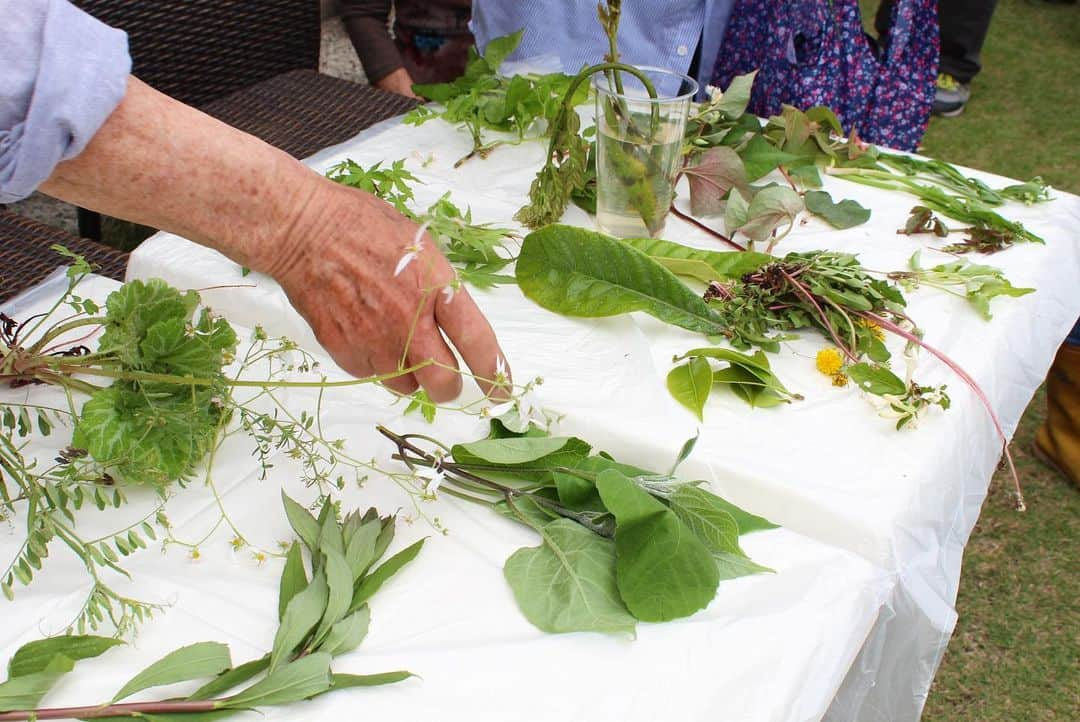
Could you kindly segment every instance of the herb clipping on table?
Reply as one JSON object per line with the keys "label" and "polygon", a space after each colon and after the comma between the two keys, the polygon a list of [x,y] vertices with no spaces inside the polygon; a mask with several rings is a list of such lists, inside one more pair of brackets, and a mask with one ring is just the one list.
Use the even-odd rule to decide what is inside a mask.
{"label": "herb clipping on table", "polygon": [[[123,643],[118,639],[89,635],[68,635],[30,642],[15,652],[8,665],[8,679],[0,684],[0,720],[93,719],[166,719],[219,720],[240,711],[299,702],[344,689],[394,684],[414,676],[405,670],[362,675],[334,672],[331,668],[333,658],[353,651],[365,639],[372,618],[367,602],[393,576],[416,557],[424,543],[422,539],[379,564],[394,536],[395,518],[381,516],[372,508],[362,515],[355,511],[338,520],[333,503],[324,503],[317,518],[284,494],[285,511],[299,540],[289,547],[279,585],[278,626],[271,649],[265,656],[234,666],[228,646],[219,642],[194,643],[171,652],[128,680],[111,698],[101,703],[59,708],[39,708],[40,703],[56,683],[80,661],[96,657]],[[125,703],[124,699],[150,688],[203,679],[208,681],[187,697]]]}
{"label": "herb clipping on table", "polygon": [[[273,338],[257,326],[245,348],[229,323],[201,306],[198,293],[178,290],[159,280],[131,281],[109,295],[103,305],[79,295],[78,287],[93,269],[80,257],[58,248],[70,263],[65,290],[47,312],[20,320],[0,315],[0,384],[29,391],[41,385],[61,389],[63,401],[42,403],[31,393],[23,400],[0,400],[0,520],[16,521],[26,536],[0,568],[0,589],[7,604],[16,598],[16,587],[30,585],[48,562],[54,543],[62,544],[79,559],[91,583],[80,611],[63,626],[71,633],[106,630],[125,635],[160,609],[161,605],[125,596],[109,582],[114,573],[127,577],[122,559],[154,544],[185,549],[193,560],[218,526],[234,534],[229,546],[260,563],[284,551],[254,546],[229,516],[213,476],[215,454],[225,438],[238,433],[249,440],[264,479],[278,452],[295,461],[300,482],[317,490],[320,503],[350,484],[361,484],[369,473],[383,473],[374,461],[351,457],[344,440],[325,437],[320,418],[324,394],[333,389],[376,383],[427,364],[406,367],[389,374],[337,381],[327,380],[315,358],[284,337]],[[183,538],[170,522],[166,508],[176,485],[195,485],[196,479],[221,517],[210,532],[198,538]],[[135,489],[143,514],[104,536],[89,538],[76,523],[84,512],[127,506]],[[31,441],[70,432],[72,440],[51,459],[26,455]],[[317,396],[312,409],[298,409],[279,395],[286,389],[307,389]],[[496,382],[517,405],[539,381],[515,388],[504,375]],[[398,479],[419,512],[423,493],[408,479]],[[461,406],[441,407],[478,416],[488,401],[483,399]],[[427,399],[425,414],[433,415],[437,407]],[[543,419],[542,411],[532,409],[530,416]],[[86,345],[97,336],[95,350]]]}
{"label": "herb clipping on table", "polygon": [[[883,342],[886,331],[907,341],[909,353],[920,347],[944,363],[970,387],[991,416],[1016,485],[1017,508],[1025,505],[1003,428],[984,393],[971,376],[939,350],[924,342],[916,324],[905,312],[906,302],[900,290],[886,279],[874,278],[852,255],[830,251],[791,253],[779,259],[766,255],[750,256],[757,266],[733,263],[739,275],[719,273],[700,296],[678,277],[695,277],[684,265],[666,266],[631,242],[624,242],[589,230],[552,224],[525,237],[516,267],[517,283],[525,295],[546,309],[569,316],[600,317],[643,311],[666,323],[730,343],[737,350],[759,349],[774,353],[790,331],[817,329],[836,346],[841,368],[849,366],[861,391],[882,396],[899,415],[898,428],[909,424],[933,405],[947,410],[950,401],[942,388],[934,389],[897,377],[886,367],[891,355]],[[726,385],[751,405],[773,405],[796,399],[771,372],[767,364],[750,357],[720,359],[721,351],[696,350],[685,355],[688,368],[669,378],[669,387],[678,401],[699,416],[709,389]],[[976,303],[988,302],[990,295],[1020,295],[1027,290],[1009,288],[1000,273],[977,280]],[[691,266],[699,275],[716,253],[686,249],[673,255],[671,242],[658,243],[646,241],[654,254],[701,261]],[[706,365],[711,358],[727,361],[728,367],[716,369]],[[889,377],[890,384],[873,383],[869,371],[876,377]],[[761,390],[751,395],[749,385]],[[728,254],[741,260],[743,253]]]}
{"label": "herb clipping on table", "polygon": [[587,631],[632,634],[638,621],[663,622],[689,616],[706,607],[716,596],[720,581],[770,570],[753,562],[740,547],[739,536],[776,525],[744,511],[706,490],[701,481],[682,481],[674,475],[679,464],[691,453],[694,439],[687,443],[669,473],[658,473],[622,463],[577,437],[551,437],[532,427],[516,435],[496,420],[488,438],[448,447],[429,437],[378,428],[398,448],[395,457],[412,469],[430,473],[432,494],[441,494],[486,507],[537,532],[541,545],[517,550],[504,563],[504,575],[524,616],[539,629],[552,633]]}

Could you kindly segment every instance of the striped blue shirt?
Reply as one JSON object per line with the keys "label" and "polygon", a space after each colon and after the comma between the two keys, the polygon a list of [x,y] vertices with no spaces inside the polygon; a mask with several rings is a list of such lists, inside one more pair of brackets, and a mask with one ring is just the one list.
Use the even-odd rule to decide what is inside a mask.
{"label": "striped blue shirt", "polygon": [[[601,62],[608,51],[607,41],[597,18],[596,0],[474,0],[471,27],[481,51],[491,39],[526,28],[521,45],[507,60],[524,61],[554,57],[567,73],[575,73],[584,66]],[[622,62],[663,67],[686,74],[700,40],[701,52],[697,76],[702,93],[711,76],[734,0],[626,0],[623,4],[618,36],[618,45]]]}

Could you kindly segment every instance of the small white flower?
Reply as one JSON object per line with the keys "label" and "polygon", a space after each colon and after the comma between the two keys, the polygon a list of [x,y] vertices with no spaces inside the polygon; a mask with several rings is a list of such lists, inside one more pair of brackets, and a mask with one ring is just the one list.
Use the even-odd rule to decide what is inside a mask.
{"label": "small white flower", "polygon": [[493,381],[495,385],[501,386],[505,386],[509,384],[508,369],[504,357],[499,353],[496,360],[496,369]]}
{"label": "small white flower", "polygon": [[706,90],[709,96],[710,102],[714,104],[719,102],[723,96],[723,91],[718,87],[710,85],[706,85]]}
{"label": "small white flower", "polygon": [[535,388],[528,388],[519,398],[517,404],[519,416],[523,426],[527,427],[531,422],[542,429],[546,429],[548,424],[547,418],[543,411],[540,402],[540,394]]}
{"label": "small white flower", "polygon": [[395,277],[399,276],[408,266],[423,250],[423,238],[428,226],[428,221],[419,226],[412,243],[404,247],[405,254],[399,260],[394,272]]}
{"label": "small white flower", "polygon": [[445,479],[445,473],[440,467],[430,478],[427,482],[425,488],[425,493],[433,498],[435,497],[437,491]]}
{"label": "small white flower", "polygon": [[457,292],[461,287],[461,281],[456,275],[453,280],[440,290],[444,298],[443,303],[447,304],[451,303]]}
{"label": "small white flower", "polygon": [[498,418],[511,411],[515,408],[516,403],[512,400],[492,407],[487,407],[482,410],[481,415],[488,418]]}

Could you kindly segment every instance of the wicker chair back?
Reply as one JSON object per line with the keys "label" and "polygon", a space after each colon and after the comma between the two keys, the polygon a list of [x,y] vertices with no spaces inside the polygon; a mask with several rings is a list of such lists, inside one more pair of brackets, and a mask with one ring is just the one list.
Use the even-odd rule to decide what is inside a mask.
{"label": "wicker chair back", "polygon": [[72,0],[75,4],[103,21],[128,32],[134,74],[159,90],[188,104],[198,106],[282,73],[297,69],[314,69],[318,67],[320,35],[320,6],[318,0]]}

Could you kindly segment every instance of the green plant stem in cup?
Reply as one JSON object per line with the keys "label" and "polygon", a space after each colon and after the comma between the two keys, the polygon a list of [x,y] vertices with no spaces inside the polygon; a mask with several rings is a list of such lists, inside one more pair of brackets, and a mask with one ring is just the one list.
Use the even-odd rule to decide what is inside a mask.
{"label": "green plant stem in cup", "polygon": [[619,237],[656,236],[662,231],[674,193],[674,187],[690,100],[697,88],[697,83],[687,76],[656,68],[638,68],[639,72],[647,77],[662,90],[654,96],[636,77],[631,77],[624,89],[610,77],[596,77],[597,163],[597,222],[604,232]]}

